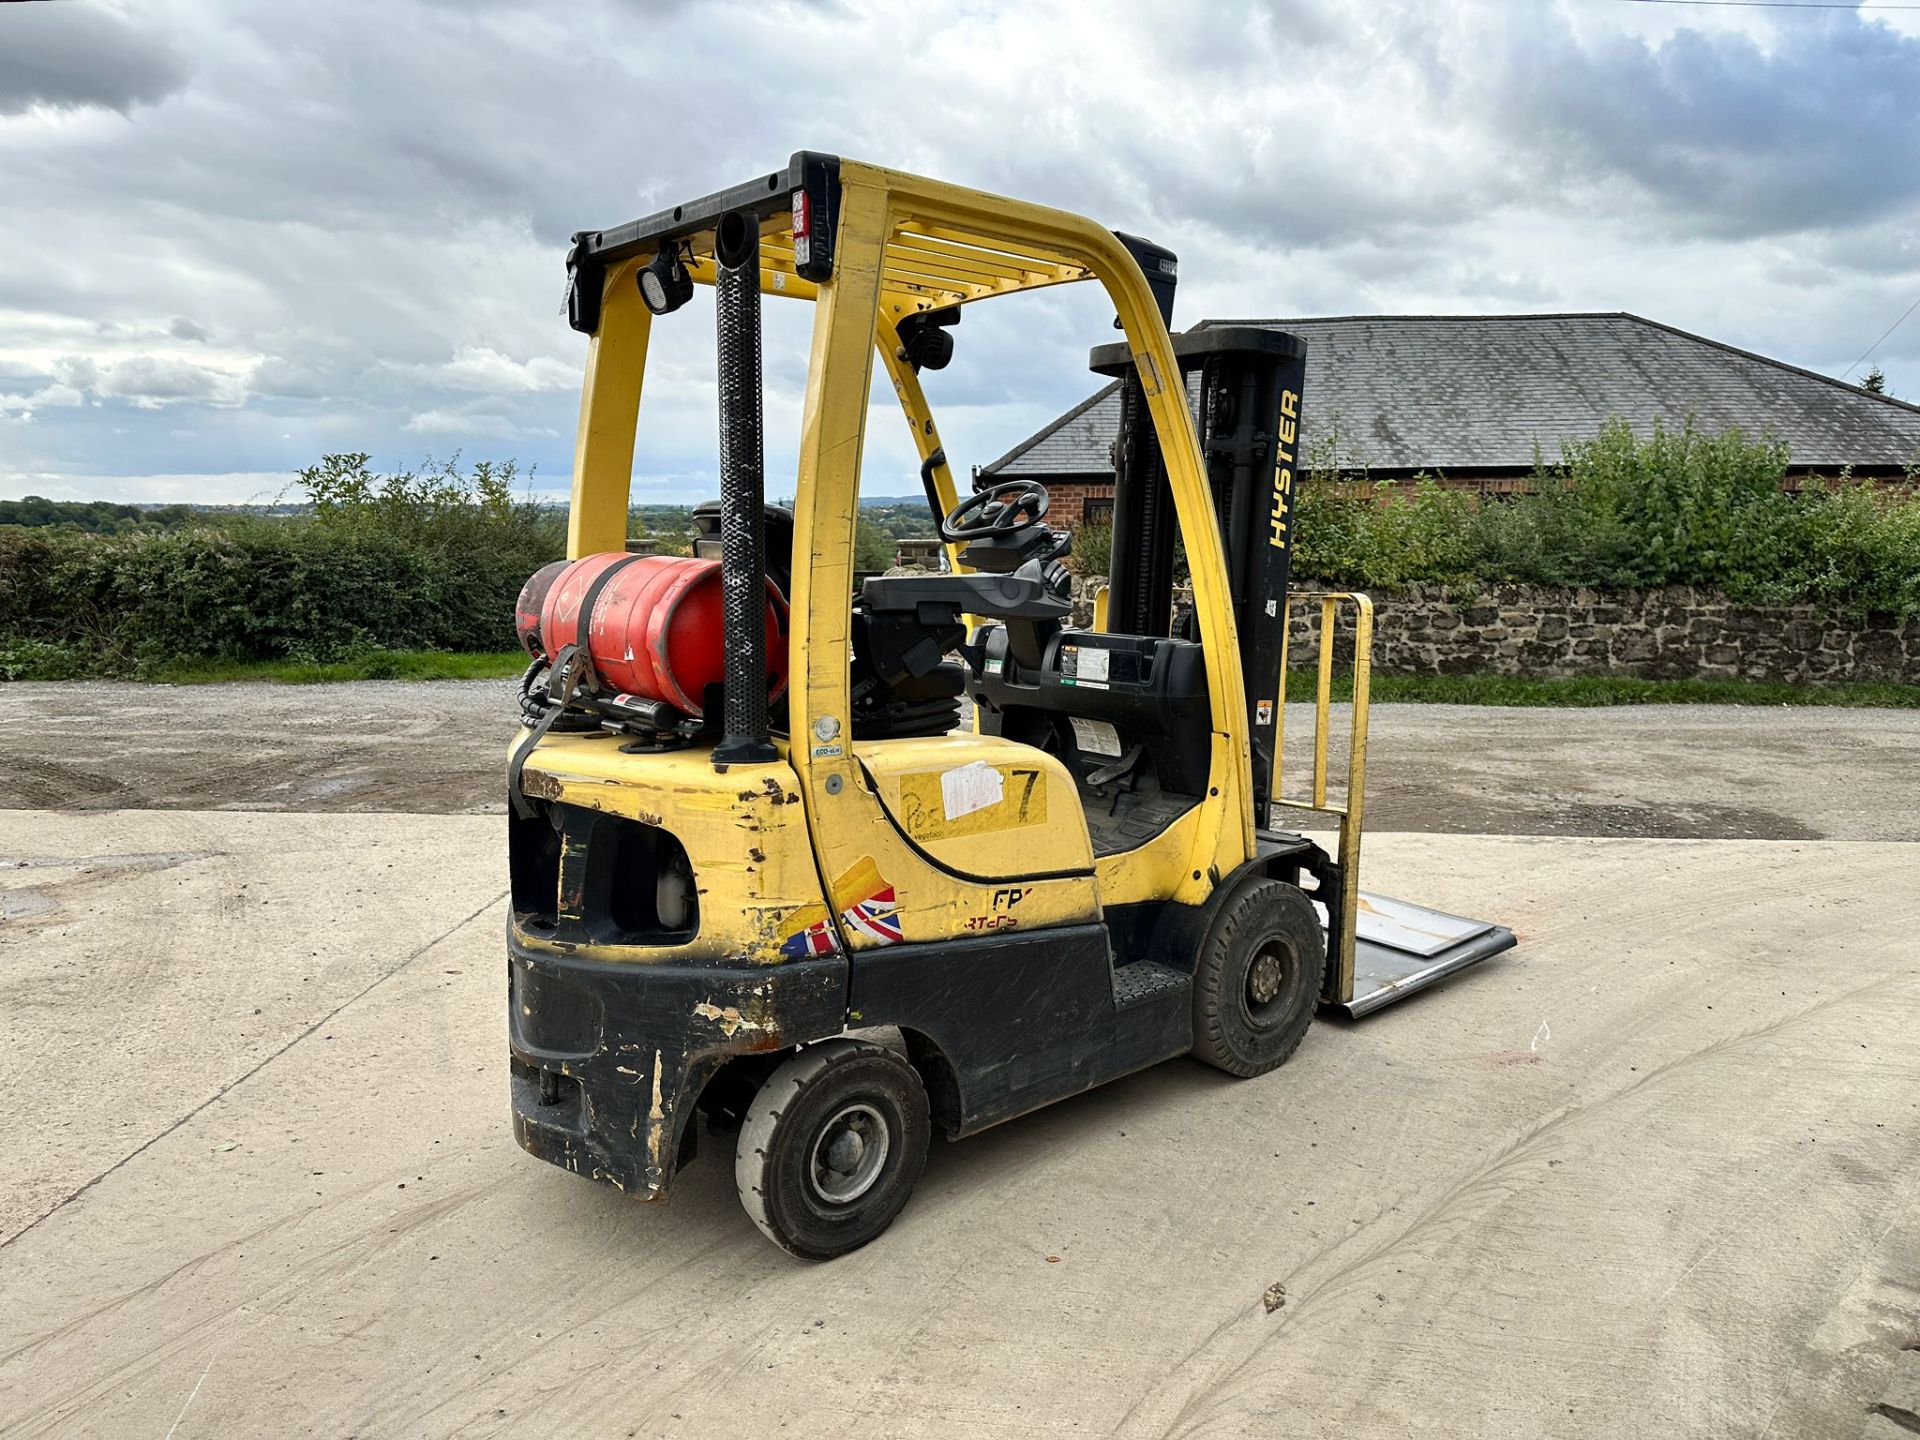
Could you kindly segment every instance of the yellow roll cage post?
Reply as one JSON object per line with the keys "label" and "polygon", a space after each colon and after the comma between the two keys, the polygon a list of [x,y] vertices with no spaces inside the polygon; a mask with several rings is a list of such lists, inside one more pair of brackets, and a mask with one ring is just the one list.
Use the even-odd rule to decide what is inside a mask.
{"label": "yellow roll cage post", "polygon": [[[848,631],[855,521],[873,355],[881,356],[922,461],[941,448],[938,430],[914,370],[896,356],[895,326],[913,314],[1091,278],[1103,284],[1131,350],[1159,439],[1192,575],[1213,735],[1208,799],[1161,844],[1107,858],[1099,865],[1102,900],[1156,898],[1194,905],[1255,853],[1245,702],[1219,530],[1166,326],[1139,262],[1111,232],[1078,215],[842,159],[831,278],[817,284],[800,274],[790,213],[776,212],[760,223],[761,294],[812,301],[816,304],[796,478],[789,715],[791,735],[849,732]],[[569,555],[575,558],[624,546],[634,445],[651,322],[635,279],[657,252],[645,250],[605,267],[586,367],[569,524]],[[871,823],[855,803],[864,782],[851,752],[816,756],[813,746],[794,742],[786,753],[805,790],[816,847],[826,853],[837,825]],[[715,277],[712,229],[679,241],[690,278],[710,285]],[[932,472],[943,505],[958,499],[950,471],[942,465]]]}

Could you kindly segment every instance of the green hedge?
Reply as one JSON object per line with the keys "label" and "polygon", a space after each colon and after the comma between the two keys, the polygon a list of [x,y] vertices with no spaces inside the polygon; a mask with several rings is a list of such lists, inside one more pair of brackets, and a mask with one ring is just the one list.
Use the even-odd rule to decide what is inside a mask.
{"label": "green hedge", "polygon": [[451,465],[420,475],[373,476],[363,455],[332,456],[301,478],[315,506],[311,517],[238,520],[169,532],[110,536],[48,529],[0,531],[0,675],[54,678],[79,673],[138,674],[181,661],[331,660],[382,650],[499,651],[513,647],[513,603],[528,574],[562,553],[563,539],[551,518],[510,495],[514,467],[479,466],[465,475]]}
{"label": "green hedge", "polygon": [[1920,492],[1911,480],[1894,486],[1845,480],[1786,491],[1789,457],[1784,447],[1731,430],[1717,435],[1656,425],[1645,439],[1618,421],[1589,441],[1568,444],[1559,465],[1538,464],[1529,492],[1486,500],[1424,478],[1408,486],[1378,485],[1372,498],[1344,498],[1334,486],[1311,481],[1300,489],[1295,573],[1305,578],[1388,590],[1419,581],[1469,586],[1499,582],[1621,590],[1680,584],[1715,590],[1746,603],[1825,602],[1860,611],[1920,613]]}
{"label": "green hedge", "polygon": [[[104,536],[64,527],[0,528],[0,678],[147,673],[180,662],[334,661],[374,651],[494,652],[512,647],[512,603],[526,576],[564,551],[559,516],[514,496],[515,466],[450,462],[417,472],[377,475],[364,454],[332,455],[300,476],[311,513],[282,519],[244,517],[159,531]],[[1300,487],[1295,572],[1302,579],[1390,590],[1417,581],[1470,587],[1507,582],[1620,590],[1684,583],[1757,604],[1812,600],[1864,611],[1920,614],[1920,494],[1915,487],[1838,483],[1791,493],[1781,487],[1789,462],[1784,448],[1738,434],[1656,429],[1644,440],[1617,423],[1592,440],[1567,446],[1559,465],[1539,464],[1530,493],[1489,501],[1424,480],[1358,500],[1315,480]],[[1076,568],[1102,572],[1111,535],[1089,528],[1076,535]],[[862,524],[862,554],[884,567],[894,544],[874,525]]]}
{"label": "green hedge", "polygon": [[[1424,477],[1406,485],[1378,481],[1359,497],[1347,477],[1311,472],[1296,492],[1294,576],[1301,581],[1390,591],[1418,581],[1470,589],[1501,582],[1620,591],[1678,584],[1713,590],[1746,604],[1821,602],[1860,612],[1920,613],[1920,484],[1839,480],[1786,490],[1789,456],[1784,447],[1731,430],[1718,434],[1656,425],[1644,440],[1617,421],[1592,440],[1568,444],[1558,465],[1538,462],[1528,490],[1507,497],[1482,497]],[[1110,562],[1111,529],[1103,525],[1075,529],[1072,565],[1082,574],[1104,575]]]}
{"label": "green hedge", "polygon": [[8,617],[6,640],[65,646],[97,657],[109,671],[137,670],[173,660],[329,659],[369,649],[502,650],[513,645],[513,602],[526,576],[552,556],[545,552],[493,553],[481,559],[423,553],[387,536],[331,536],[312,524],[291,523],[120,537],[0,531],[0,612]]}

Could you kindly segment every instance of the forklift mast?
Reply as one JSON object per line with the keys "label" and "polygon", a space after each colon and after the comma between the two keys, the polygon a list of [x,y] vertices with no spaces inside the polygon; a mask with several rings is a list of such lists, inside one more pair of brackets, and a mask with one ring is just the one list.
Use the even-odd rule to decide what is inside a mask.
{"label": "forklift mast", "polygon": [[[1298,431],[1305,367],[1305,343],[1290,334],[1254,326],[1205,327],[1171,337],[1200,444],[1223,547],[1248,710],[1255,815],[1266,815],[1273,767],[1276,712],[1286,632]],[[1176,525],[1169,477],[1146,407],[1141,382],[1127,346],[1113,343],[1093,350],[1090,368],[1121,381],[1121,421],[1114,454],[1115,485],[1108,627],[1113,632],[1165,636],[1175,633],[1172,599]]]}

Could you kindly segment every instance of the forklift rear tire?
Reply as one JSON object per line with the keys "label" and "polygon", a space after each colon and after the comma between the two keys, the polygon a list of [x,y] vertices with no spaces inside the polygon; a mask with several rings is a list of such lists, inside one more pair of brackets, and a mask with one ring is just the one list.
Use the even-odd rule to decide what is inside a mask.
{"label": "forklift rear tire", "polygon": [[782,1064],[760,1088],[749,1108],[736,1145],[736,1185],[743,1206],[760,1230],[784,1250],[803,1258],[823,1261],[859,1248],[883,1233],[904,1206],[925,1164],[931,1133],[927,1097],[916,1070],[895,1052],[870,1042],[834,1039],[805,1047]]}
{"label": "forklift rear tire", "polygon": [[1250,882],[1229,899],[1203,945],[1194,976],[1193,1057],[1235,1076],[1253,1077],[1275,1069],[1294,1053],[1312,1020],[1325,964],[1324,937],[1313,905],[1299,889],[1279,881],[1262,879]]}

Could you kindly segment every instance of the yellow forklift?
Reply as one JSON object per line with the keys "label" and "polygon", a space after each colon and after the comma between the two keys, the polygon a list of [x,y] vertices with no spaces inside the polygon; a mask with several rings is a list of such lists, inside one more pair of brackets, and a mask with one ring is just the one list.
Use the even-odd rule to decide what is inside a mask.
{"label": "yellow forklift", "polygon": [[[935,1132],[952,1140],[1185,1053],[1237,1076],[1264,1075],[1293,1054],[1320,1003],[1362,1014],[1513,944],[1509,931],[1358,890],[1371,614],[1364,596],[1288,593],[1303,344],[1257,327],[1169,334],[1177,262],[1168,250],[1067,213],[807,151],[780,170],[621,227],[578,234],[569,257],[569,320],[589,341],[565,560],[529,580],[517,624],[532,659],[520,695],[525,725],[510,751],[510,1054],[514,1133],[531,1154],[652,1201],[709,1136],[733,1136],[737,1191],[756,1225],[794,1255],[830,1259],[880,1235],[906,1203]],[[1122,382],[1111,585],[1089,630],[1070,624],[1068,536],[1048,525],[1045,488],[1017,479],[959,495],[920,378],[948,363],[965,308],[1011,293],[1086,280],[1104,287],[1124,340],[1094,350],[1092,368]],[[650,330],[682,307],[698,283],[716,287],[721,499],[700,509],[693,557],[626,554],[629,487]],[[899,397],[950,572],[855,578],[854,539],[868,399],[876,361]],[[815,305],[793,506],[764,501],[760,306],[767,295]],[[1310,784],[1291,800],[1279,791],[1289,625],[1297,607],[1318,648]],[[1330,798],[1329,729],[1336,633],[1353,641],[1345,803]],[[1268,821],[1289,809],[1318,814],[1340,837],[1332,850]],[[1174,607],[1176,542],[1191,572],[1191,606]]]}

